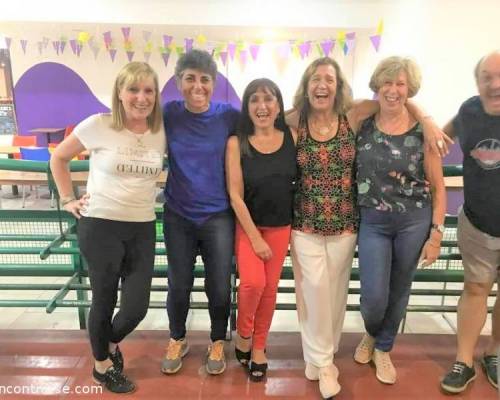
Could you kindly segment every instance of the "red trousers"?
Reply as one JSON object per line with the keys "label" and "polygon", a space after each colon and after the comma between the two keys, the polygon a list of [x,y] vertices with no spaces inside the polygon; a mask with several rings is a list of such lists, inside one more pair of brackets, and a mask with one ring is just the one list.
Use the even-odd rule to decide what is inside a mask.
{"label": "red trousers", "polygon": [[240,282],[238,292],[237,331],[241,337],[252,337],[252,348],[261,350],[265,349],[267,337],[271,324],[276,302],[276,294],[284,260],[288,249],[291,229],[290,225],[283,227],[258,227],[263,238],[272,250],[273,255],[268,261],[264,261],[254,253],[250,240],[240,225],[236,223],[235,251]]}

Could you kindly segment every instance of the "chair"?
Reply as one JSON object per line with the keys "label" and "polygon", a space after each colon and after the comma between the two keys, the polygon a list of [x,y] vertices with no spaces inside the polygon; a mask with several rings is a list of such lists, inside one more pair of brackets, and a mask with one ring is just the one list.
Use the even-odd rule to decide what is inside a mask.
{"label": "chair", "polygon": [[[32,136],[14,135],[12,139],[12,146],[27,147],[36,147],[37,145],[37,136]],[[21,153],[17,153],[13,154],[13,159],[21,159]]]}
{"label": "chair", "polygon": [[[48,148],[44,147],[20,147],[21,159],[25,160],[38,161],[43,161],[48,162],[51,156]],[[22,208],[25,208],[25,201],[26,187],[27,186],[23,185],[22,194]],[[35,188],[36,198],[38,198],[38,189],[36,185]],[[53,207],[53,193],[51,193],[51,207]]]}

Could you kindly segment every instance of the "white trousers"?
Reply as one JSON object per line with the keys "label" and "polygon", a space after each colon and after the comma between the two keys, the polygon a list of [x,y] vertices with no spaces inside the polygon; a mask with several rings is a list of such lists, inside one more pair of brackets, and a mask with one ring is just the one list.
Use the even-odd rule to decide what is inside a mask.
{"label": "white trousers", "polygon": [[356,243],[356,234],[325,236],[292,230],[291,237],[291,256],[295,281],[296,301],[302,341],[304,360],[318,367],[324,367],[332,364],[334,356],[338,349],[342,329],[345,315],[350,275]]}

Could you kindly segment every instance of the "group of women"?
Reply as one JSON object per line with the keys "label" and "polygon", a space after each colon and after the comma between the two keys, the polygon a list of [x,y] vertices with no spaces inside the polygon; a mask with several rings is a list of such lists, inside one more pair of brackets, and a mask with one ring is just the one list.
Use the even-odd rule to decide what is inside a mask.
{"label": "group of women", "polygon": [[[154,260],[155,185],[166,149],[170,171],[165,188],[164,233],[169,261],[167,310],[171,337],[160,369],[166,374],[178,373],[189,348],[186,338],[186,324],[195,258],[200,253],[205,267],[205,284],[211,321],[210,344],[207,351],[206,369],[209,374],[220,374],[225,370],[224,341],[230,308],[231,261],[234,250],[239,276],[236,357],[248,370],[251,381],[261,381],[267,373],[266,341],[274,312],[278,282],[289,245],[296,285],[297,305],[307,379],[319,381],[320,394],[326,399],[340,392],[339,372],[334,363],[342,329],[353,257],[358,243],[361,286],[361,312],[367,330],[353,356],[358,363],[374,362],[378,380],[390,384],[396,382],[396,372],[389,355],[407,303],[412,279],[417,264],[431,264],[439,253],[445,209],[445,195],[439,155],[423,142],[444,145],[435,123],[407,100],[417,93],[421,81],[417,66],[410,60],[394,56],[381,62],[369,82],[379,101],[352,102],[351,90],[336,61],[327,57],[315,60],[304,72],[293,102],[293,110],[285,115],[282,96],[276,84],[268,79],[253,80],[244,91],[241,112],[211,99],[217,75],[217,66],[208,52],[194,49],[179,58],[174,72],[183,100],[169,102],[164,106],[162,127],[157,76],[147,64],[134,62],[124,67],[115,81],[112,114],[88,117],[54,152],[51,165],[64,208],[78,218],[79,245],[88,265],[92,291],[92,305],[89,317],[90,339],[95,360],[93,378],[114,392],[131,392],[136,386],[123,373],[123,357],[117,344],[136,327],[147,311]],[[74,198],[67,162],[86,147],[90,152],[90,170],[86,196]],[[113,318],[119,281],[121,285],[120,309]]]}

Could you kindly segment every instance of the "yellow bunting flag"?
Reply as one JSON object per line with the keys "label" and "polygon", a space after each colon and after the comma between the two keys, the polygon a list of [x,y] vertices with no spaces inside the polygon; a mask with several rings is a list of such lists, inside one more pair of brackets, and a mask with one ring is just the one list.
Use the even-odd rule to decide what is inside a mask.
{"label": "yellow bunting flag", "polygon": [[90,34],[87,32],[81,31],[83,32],[79,32],[77,39],[81,44],[84,44],[88,42],[90,38]]}
{"label": "yellow bunting flag", "polygon": [[195,39],[197,44],[201,46],[205,45],[207,41],[207,37],[202,34],[199,34]]}
{"label": "yellow bunting flag", "polygon": [[383,19],[381,19],[378,24],[376,34],[378,35],[382,35],[383,33],[384,26],[383,21]]}

